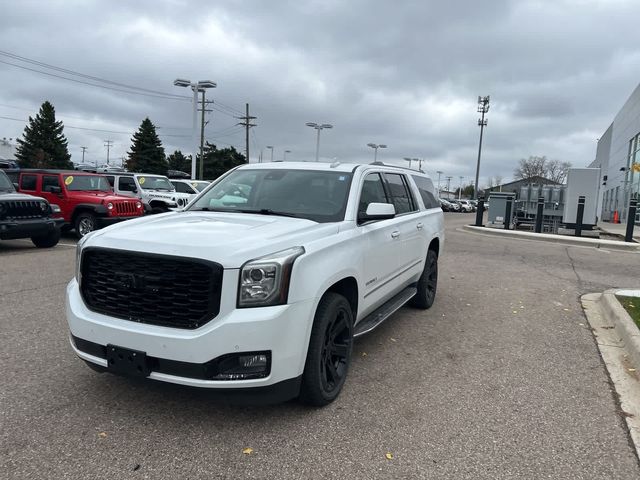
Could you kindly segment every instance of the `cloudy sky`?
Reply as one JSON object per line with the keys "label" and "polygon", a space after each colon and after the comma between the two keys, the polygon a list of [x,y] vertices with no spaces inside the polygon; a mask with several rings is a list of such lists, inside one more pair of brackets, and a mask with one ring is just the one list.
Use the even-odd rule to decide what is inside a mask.
{"label": "cloudy sky", "polygon": [[[595,157],[596,142],[640,80],[640,3],[633,0],[470,1],[274,0],[160,1],[35,1],[5,2],[0,17],[0,138],[21,136],[27,116],[35,114],[43,100],[51,100],[64,124],[74,162],[81,161],[81,146],[87,146],[86,161],[105,163],[104,140],[113,140],[111,158],[126,156],[132,133],[146,115],[158,126],[167,154],[177,148],[190,153],[192,110],[188,97],[189,90],[173,86],[173,79],[214,80],[219,87],[207,93],[216,103],[207,118],[206,138],[216,144],[244,149],[244,134],[234,117],[249,102],[252,114],[258,117],[251,136],[252,162],[263,149],[266,161],[271,157],[266,145],[275,146],[274,159],[281,159],[284,150],[292,150],[287,159],[313,160],[315,153],[315,133],[305,122],[332,123],[334,129],[322,131],[320,156],[327,160],[370,162],[374,155],[367,142],[388,144],[388,149],[379,152],[382,160],[405,164],[403,157],[423,157],[429,174],[439,170],[466,181],[474,178],[479,134],[476,109],[477,95],[492,95],[481,168],[481,185],[490,176],[510,177],[519,158],[541,155],[583,166]],[[81,73],[98,79],[77,76],[49,66]]]}

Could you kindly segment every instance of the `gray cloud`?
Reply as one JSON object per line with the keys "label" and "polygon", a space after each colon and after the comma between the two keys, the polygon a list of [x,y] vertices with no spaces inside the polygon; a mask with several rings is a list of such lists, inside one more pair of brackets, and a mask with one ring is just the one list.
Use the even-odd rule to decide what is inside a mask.
{"label": "gray cloud", "polygon": [[[428,171],[442,170],[453,176],[474,177],[478,137],[476,96],[490,94],[493,100],[485,139],[481,177],[510,176],[519,158],[537,154],[585,165],[595,156],[595,142],[637,83],[640,54],[636,24],[640,8],[632,1],[574,0],[509,2],[435,1],[230,1],[222,2],[151,1],[137,2],[14,2],[6,5],[0,18],[0,49],[99,77],[174,94],[187,95],[189,91],[172,86],[175,77],[216,80],[218,86],[209,96],[240,111],[247,101],[258,118],[252,137],[253,155],[266,145],[275,145],[278,159],[285,148],[293,151],[288,158],[313,159],[315,144],[314,132],[303,124],[308,121],[331,122],[336,128],[322,133],[322,157],[349,161],[370,161],[373,154],[367,142],[388,143],[389,149],[381,153],[384,160],[403,163],[402,156],[426,158]],[[190,151],[191,108],[189,101],[150,98],[82,85],[0,64],[0,116],[27,119],[46,98],[53,102],[66,125],[128,133],[112,133],[66,128],[74,161],[80,157],[80,145],[88,146],[87,159],[105,159],[104,139],[113,139],[115,157],[126,154],[132,133],[146,115],[159,126],[166,149]],[[243,148],[243,135],[227,109],[211,113],[206,135],[211,141]],[[14,137],[22,133],[23,123],[0,118],[0,136]]]}

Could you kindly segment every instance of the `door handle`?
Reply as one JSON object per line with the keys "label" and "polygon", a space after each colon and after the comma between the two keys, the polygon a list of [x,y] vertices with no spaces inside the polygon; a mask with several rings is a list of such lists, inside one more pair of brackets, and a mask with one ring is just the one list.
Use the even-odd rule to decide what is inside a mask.
{"label": "door handle", "polygon": [[423,228],[423,223],[418,223],[416,226],[416,227],[418,230],[422,230]]}
{"label": "door handle", "polygon": [[398,231],[394,231],[391,233],[391,237],[394,238],[394,239],[399,237],[400,236],[400,232]]}

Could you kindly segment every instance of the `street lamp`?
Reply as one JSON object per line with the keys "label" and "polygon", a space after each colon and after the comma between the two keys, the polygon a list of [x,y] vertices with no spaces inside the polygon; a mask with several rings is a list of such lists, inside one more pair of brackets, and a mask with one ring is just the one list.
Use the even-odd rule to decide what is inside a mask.
{"label": "street lamp", "polygon": [[450,200],[450,187],[451,179],[454,177],[450,176],[448,176],[446,177],[447,183],[447,199]]}
{"label": "street lamp", "polygon": [[440,190],[441,192],[440,183],[441,176],[443,173],[443,171],[439,171],[435,172],[438,174],[438,197],[440,197]]}
{"label": "street lamp", "polygon": [[404,160],[409,162],[409,170],[411,167],[411,163],[413,159],[408,157],[405,157],[403,158]]}
{"label": "street lamp", "polygon": [[305,125],[315,129],[317,130],[317,134],[316,157],[316,162],[320,161],[319,160],[319,152],[320,138],[320,134],[321,130],[325,129],[329,129],[333,128],[333,125],[329,124],[319,124],[312,122],[307,122]]}
{"label": "street lamp", "polygon": [[273,162],[274,146],[268,145],[267,144],[266,148],[271,150],[270,161]]}
{"label": "street lamp", "polygon": [[[193,91],[193,129],[192,134],[193,148],[193,152],[191,168],[191,178],[196,180],[196,162],[198,147],[197,123],[198,101],[198,93],[203,91],[203,100],[205,90],[209,88],[215,88],[218,86],[215,82],[208,80],[204,80],[196,82],[191,82],[190,80],[182,79],[177,79],[172,83],[176,86],[188,88],[189,86]],[[202,114],[204,117],[204,107]]]}
{"label": "street lamp", "polygon": [[284,150],[283,157],[283,161],[286,161],[286,157],[288,153],[291,153],[291,150]]}
{"label": "street lamp", "polygon": [[387,148],[387,145],[383,144],[379,144],[369,143],[366,145],[374,149],[374,162],[378,161],[377,160],[377,150],[380,148]]}
{"label": "street lamp", "polygon": [[481,113],[481,117],[478,121],[478,126],[480,126],[480,135],[478,153],[476,173],[474,187],[473,199],[476,200],[477,198],[477,188],[479,180],[479,174],[481,155],[483,135],[483,130],[486,125],[487,127],[487,120],[484,115],[489,111],[490,105],[490,96],[478,96],[478,107],[477,109],[478,113]]}
{"label": "street lamp", "polygon": [[464,178],[463,176],[459,176],[460,183],[459,186],[459,191],[458,200],[461,200],[462,182]]}

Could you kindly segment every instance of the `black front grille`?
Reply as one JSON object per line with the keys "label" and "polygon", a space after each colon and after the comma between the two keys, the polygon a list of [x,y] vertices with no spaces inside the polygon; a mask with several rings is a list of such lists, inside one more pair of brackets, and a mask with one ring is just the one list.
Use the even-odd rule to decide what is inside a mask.
{"label": "black front grille", "polygon": [[118,250],[87,247],[83,252],[81,267],[81,291],[84,301],[91,310],[108,315],[137,322],[170,327],[189,329],[197,328],[211,320],[219,313],[222,283],[223,267],[217,263],[180,257],[122,251]]}
{"label": "black front grille", "polygon": [[49,215],[48,209],[44,212],[41,207],[41,202],[37,201],[23,200],[17,201],[7,201],[3,202],[4,208],[0,209],[4,218],[11,220],[20,220],[41,218]]}

